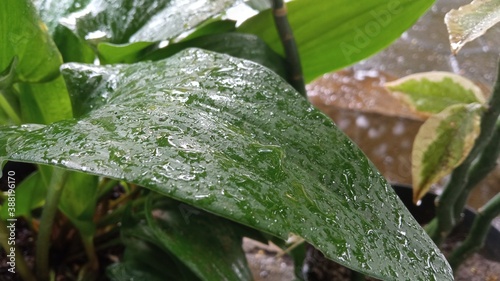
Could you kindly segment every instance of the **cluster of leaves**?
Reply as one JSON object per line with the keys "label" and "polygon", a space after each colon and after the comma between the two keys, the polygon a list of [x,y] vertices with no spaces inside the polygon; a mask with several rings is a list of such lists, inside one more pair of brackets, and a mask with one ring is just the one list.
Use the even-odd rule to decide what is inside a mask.
{"label": "cluster of leaves", "polygon": [[[270,236],[284,240],[292,233],[302,237],[330,258],[355,270],[387,280],[452,280],[447,262],[397,198],[386,182],[358,148],[322,114],[313,108],[285,81],[286,65],[269,9],[261,11],[238,27],[223,15],[228,8],[245,3],[235,0],[164,1],[152,0],[4,0],[0,4],[0,121],[5,126],[0,127],[0,164],[10,160],[37,164],[38,169],[15,188],[17,203],[14,213],[5,204],[1,210],[2,219],[24,216],[37,234],[36,278],[49,280],[49,246],[62,242],[64,236],[51,235],[58,210],[65,215],[60,223],[68,222],[78,230],[88,262],[78,274],[81,279],[96,278],[99,266],[98,252],[117,242],[126,248],[121,261],[107,268],[107,276],[114,280],[146,279],[151,280],[252,280],[240,245],[242,236],[265,240]],[[370,55],[386,46],[406,29],[432,4],[432,0],[381,1],[333,1],[319,4],[311,0],[296,0],[288,4],[291,22],[303,62],[306,81],[331,70],[338,69]],[[29,270],[20,272],[26,280],[32,280],[33,275]],[[42,216],[33,215],[33,211],[41,207]],[[109,195],[119,190],[117,198]]]}
{"label": "cluster of leaves", "polygon": [[[460,219],[468,197],[474,187],[494,169],[500,153],[500,69],[498,69],[496,83],[487,102],[480,88],[471,81],[459,75],[443,72],[431,72],[414,74],[386,84],[387,88],[416,110],[418,113],[430,116],[419,130],[414,143],[412,155],[413,199],[417,204],[434,183],[438,182],[443,176],[451,174],[442,194],[437,198],[437,215],[425,229],[437,244],[440,245]],[[448,29],[451,50],[454,55],[467,43],[479,37],[500,21],[500,2],[493,0],[474,0],[469,4],[447,13],[444,19]],[[469,255],[482,248],[492,220],[500,214],[500,194],[496,194],[480,209],[468,236],[461,245],[450,254],[449,260],[454,271]]]}
{"label": "cluster of leaves", "polygon": [[447,175],[462,162],[469,153],[480,131],[480,117],[484,109],[485,99],[481,89],[471,81],[459,75],[446,72],[428,72],[415,74],[387,83],[386,87],[392,91],[416,111],[430,116],[421,127],[415,139],[412,151],[413,202],[417,203],[429,190],[431,186]]}

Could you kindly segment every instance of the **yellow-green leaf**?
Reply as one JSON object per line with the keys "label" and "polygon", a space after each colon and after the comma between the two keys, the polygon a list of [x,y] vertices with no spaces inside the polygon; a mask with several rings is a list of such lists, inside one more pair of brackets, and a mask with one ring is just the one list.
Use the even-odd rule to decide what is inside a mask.
{"label": "yellow-green leaf", "polygon": [[470,4],[462,6],[457,10],[453,9],[445,15],[445,21],[449,34],[450,44],[452,52],[455,54],[467,43],[481,36],[490,28],[500,21],[500,0],[473,0]]}
{"label": "yellow-green leaf", "polygon": [[463,161],[470,151],[476,138],[480,132],[480,116],[483,108],[481,104],[477,103],[471,104],[458,104],[450,106],[438,114],[431,116],[421,127],[417,135],[413,146],[412,155],[413,199],[416,204],[422,198],[429,189],[432,184],[437,182],[444,176],[448,174]]}
{"label": "yellow-green leaf", "polygon": [[485,103],[485,99],[480,88],[471,81],[459,75],[447,72],[431,71],[433,72],[426,72],[413,74],[385,84],[385,87],[419,113],[428,114],[438,113],[450,106],[456,104]]}

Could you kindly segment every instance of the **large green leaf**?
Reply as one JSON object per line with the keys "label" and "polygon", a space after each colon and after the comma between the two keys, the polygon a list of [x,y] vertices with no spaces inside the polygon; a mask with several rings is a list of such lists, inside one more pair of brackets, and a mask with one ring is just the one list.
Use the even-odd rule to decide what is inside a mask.
{"label": "large green leaf", "polygon": [[[362,1],[342,0],[332,1],[302,0],[295,0],[287,4],[289,21],[293,29],[293,33],[297,42],[306,81],[310,81],[327,72],[345,67],[369,56],[386,47],[406,30],[433,4],[434,0],[366,0]],[[273,18],[269,9],[244,22],[237,30],[258,35],[276,51],[282,54],[284,53],[277,33],[274,27]]]}
{"label": "large green leaf", "polygon": [[187,32],[221,14],[228,8],[234,5],[239,0],[199,0],[195,1],[181,0],[92,0],[85,8],[68,16],[63,22],[67,26],[82,38],[96,42],[124,43],[141,42],[154,42],[173,39],[186,32]]}
{"label": "large green leaf", "polygon": [[19,97],[21,108],[23,123],[32,123],[49,124],[53,122],[71,118],[73,117],[71,102],[65,82],[63,78],[60,76],[50,82],[40,83],[21,83],[19,86],[20,90]]}
{"label": "large green leaf", "polygon": [[316,110],[275,73],[257,64],[225,55],[189,48],[166,60],[129,65],[101,66],[70,64],[64,66],[63,72],[75,97],[87,96],[86,106],[78,119],[57,122],[48,126],[30,125],[19,127],[4,127],[0,129],[0,162],[8,159],[54,165],[136,183],[183,202],[285,239],[292,233],[299,235],[322,251],[326,256],[352,268],[386,280],[452,280],[451,272],[443,256],[401,203],[383,178],[355,145],[322,114]]}
{"label": "large green leaf", "polygon": [[2,0],[0,3],[0,72],[5,70],[15,56],[19,57],[19,61],[15,69],[16,76],[15,81],[33,82],[48,81],[57,76],[62,59],[55,45],[52,41],[45,25],[39,18],[31,0]]}

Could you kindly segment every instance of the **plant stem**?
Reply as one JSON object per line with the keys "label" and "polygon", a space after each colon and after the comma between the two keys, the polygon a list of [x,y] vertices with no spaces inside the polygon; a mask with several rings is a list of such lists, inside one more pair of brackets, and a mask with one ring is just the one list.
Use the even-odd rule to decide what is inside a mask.
{"label": "plant stem", "polygon": [[10,248],[14,248],[16,268],[17,271],[24,281],[36,281],[36,279],[29,268],[19,248],[14,245],[9,245],[8,239],[10,234],[4,221],[0,219],[0,243],[7,255],[10,251]]}
{"label": "plant stem", "polygon": [[489,142],[486,146],[480,157],[477,161],[471,168],[469,172],[469,178],[466,186],[463,192],[457,200],[455,207],[455,219],[459,219],[461,215],[463,207],[465,205],[470,193],[477,184],[481,181],[495,168],[497,164],[497,160],[500,155],[500,118],[496,124],[495,132]]}
{"label": "plant stem", "polygon": [[471,151],[464,161],[452,172],[450,180],[443,192],[437,199],[437,216],[438,224],[437,231],[429,234],[436,244],[439,246],[449,233],[456,223],[455,216],[455,208],[459,208],[460,213],[464,206],[456,206],[455,204],[467,185],[468,179],[468,172],[473,162],[488,143],[493,134],[497,119],[500,113],[500,71],[497,70],[497,79],[486,109],[481,118],[481,130],[480,134],[477,138]]}
{"label": "plant stem", "polygon": [[8,97],[13,95],[13,88],[9,88],[7,89],[0,90],[0,107],[5,113],[12,121],[14,124],[19,125],[22,123],[21,120],[19,113],[18,105],[15,104],[14,98],[10,98]]}
{"label": "plant stem", "polygon": [[285,56],[288,67],[288,74],[291,85],[300,93],[305,96],[306,94],[305,85],[302,72],[302,68],[298,49],[294,38],[292,29],[287,18],[287,11],[283,0],[272,0],[273,15],[276,27],[285,52]]}
{"label": "plant stem", "polygon": [[49,259],[50,239],[53,223],[58,207],[59,200],[68,174],[66,171],[58,168],[54,168],[50,184],[48,190],[45,204],[40,221],[40,227],[36,244],[36,272],[40,281],[49,281]]}
{"label": "plant stem", "polygon": [[80,273],[80,280],[91,280],[95,278],[99,267],[99,264],[94,245],[94,239],[93,235],[85,235],[81,233],[80,234],[88,260],[88,262],[82,269]]}
{"label": "plant stem", "polygon": [[483,246],[493,219],[500,214],[500,194],[498,194],[480,209],[475,219],[470,232],[467,238],[459,247],[454,250],[448,259],[450,265],[454,270],[469,256]]}

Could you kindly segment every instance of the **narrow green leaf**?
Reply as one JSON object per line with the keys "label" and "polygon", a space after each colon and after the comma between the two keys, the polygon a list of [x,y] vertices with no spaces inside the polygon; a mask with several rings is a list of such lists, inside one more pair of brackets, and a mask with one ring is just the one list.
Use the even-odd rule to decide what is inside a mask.
{"label": "narrow green leaf", "polygon": [[413,199],[415,203],[419,201],[429,189],[432,184],[437,182],[444,176],[448,174],[463,161],[468,154],[472,147],[476,138],[480,132],[480,118],[483,108],[481,104],[475,103],[471,104],[458,104],[450,106],[438,114],[431,116],[420,128],[416,136],[412,152],[412,173],[414,193]]}
{"label": "narrow green leaf", "polygon": [[496,0],[473,0],[470,4],[462,6],[458,9],[453,9],[445,15],[445,23],[446,23],[449,35],[451,49],[454,54],[458,53],[465,44],[474,40],[484,34],[488,29],[492,27],[500,21],[500,1]]}
{"label": "narrow green leaf", "polygon": [[11,122],[15,124],[21,124],[21,110],[18,95],[16,91],[13,87],[0,90],[0,111],[4,113],[8,118],[7,122]]}
{"label": "narrow green leaf", "polygon": [[97,66],[74,64],[64,65],[63,72],[71,89],[82,88],[81,92],[71,93],[76,97],[81,94],[87,97],[86,111],[77,119],[60,121],[47,126],[0,127],[0,162],[8,159],[54,165],[136,183],[183,202],[285,239],[294,232],[319,249],[328,257],[356,270],[387,280],[452,280],[452,275],[443,256],[397,198],[385,180],[357,147],[324,115],[315,109],[274,72],[255,63],[220,54],[190,48],[164,61],[111,66]]}
{"label": "narrow green leaf", "polygon": [[413,74],[394,81],[386,83],[385,86],[403,101],[419,113],[430,114],[435,114],[454,104],[485,103],[485,99],[482,90],[471,81],[466,78],[456,74],[445,72],[432,71],[428,72]]}
{"label": "narrow green leaf", "polygon": [[134,42],[136,43],[120,44],[102,43],[98,45],[97,49],[100,56],[100,61],[102,64],[125,63],[131,63],[139,61],[139,57],[143,51],[155,43],[149,42]]}
{"label": "narrow green leaf", "polygon": [[4,70],[10,63],[13,57],[18,56],[19,62],[15,70],[16,76],[15,81],[34,82],[49,81],[59,74],[59,67],[62,62],[61,56],[47,31],[45,24],[40,20],[34,7],[31,0],[2,0],[0,3],[0,70]]}
{"label": "narrow green leaf", "polygon": [[17,185],[15,189],[15,207],[10,210],[7,202],[3,203],[0,213],[0,218],[4,220],[14,217],[9,212],[14,211],[15,217],[26,216],[30,216],[33,209],[37,208],[42,206],[45,200],[46,192],[46,187],[42,180],[39,172],[35,172],[27,177],[27,178]]}
{"label": "narrow green leaf", "polygon": [[95,226],[93,219],[97,201],[98,178],[95,176],[78,172],[72,172],[68,174],[59,204],[60,209],[76,227],[84,237],[92,236],[95,231]]}
{"label": "narrow green leaf", "polygon": [[30,123],[49,124],[58,121],[71,118],[73,117],[71,102],[65,82],[61,75],[50,82],[33,84],[23,83],[19,84],[20,90],[19,97],[21,106],[21,110],[24,123]]}
{"label": "narrow green leaf", "polygon": [[[413,25],[420,16],[433,4],[435,0],[375,0],[353,1],[348,0],[326,1],[319,3],[315,0],[296,0],[287,3],[288,16],[299,50],[306,82],[310,82],[315,78],[327,72],[342,68],[365,58],[386,47],[406,30]],[[273,18],[269,9],[246,21],[237,29],[241,32],[256,34],[272,47],[271,48],[280,54],[284,53],[277,33],[274,27]]]}

